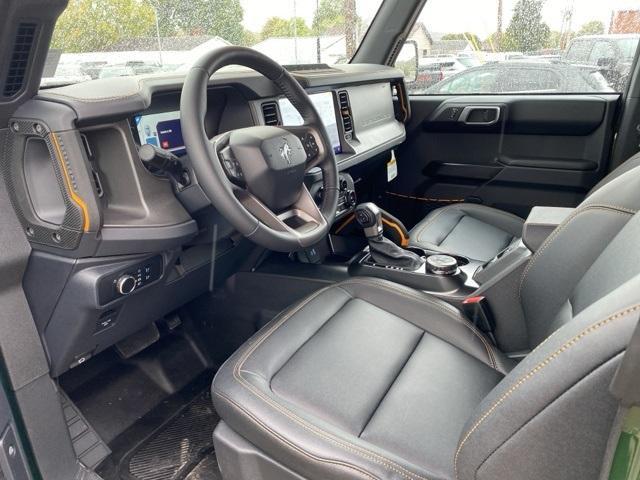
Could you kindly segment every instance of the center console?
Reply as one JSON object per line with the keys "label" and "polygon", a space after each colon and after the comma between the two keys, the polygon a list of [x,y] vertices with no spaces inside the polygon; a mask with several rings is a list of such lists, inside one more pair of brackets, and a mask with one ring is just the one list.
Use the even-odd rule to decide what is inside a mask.
{"label": "center console", "polygon": [[409,250],[421,257],[423,261],[421,266],[416,269],[385,265],[375,262],[372,258],[369,247],[368,247],[354,259],[349,268],[349,273],[354,276],[371,276],[385,279],[431,293],[438,296],[463,298],[474,292],[480,286],[474,279],[474,273],[483,265],[478,262],[471,261],[465,257],[441,254],[409,246]]}
{"label": "center console", "polygon": [[[356,207],[356,218],[363,229],[369,245],[356,255],[349,264],[348,271],[351,276],[364,276],[382,278],[427,292],[461,309],[473,323],[498,345],[515,358],[526,353],[526,326],[519,303],[505,300],[518,298],[518,290],[522,275],[533,254],[544,246],[558,226],[569,218],[574,208],[534,207],[524,225],[522,238],[516,238],[490,261],[482,262],[457,255],[425,250],[411,246],[404,248],[394,244],[390,251],[380,247],[381,228],[374,222],[361,221],[358,217],[358,212],[368,204]],[[401,265],[397,260],[407,254],[419,259],[418,263]]]}

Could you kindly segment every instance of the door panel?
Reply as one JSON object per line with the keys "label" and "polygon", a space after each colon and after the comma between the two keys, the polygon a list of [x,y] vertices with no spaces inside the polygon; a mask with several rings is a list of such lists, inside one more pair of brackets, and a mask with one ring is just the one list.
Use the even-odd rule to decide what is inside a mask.
{"label": "door panel", "polygon": [[[575,206],[606,172],[616,110],[621,97],[617,94],[586,95],[571,95],[415,96],[411,98],[412,118],[407,127],[407,140],[398,151],[399,176],[390,186],[395,199],[410,197],[426,200],[420,202],[421,207],[409,208],[404,220],[411,224],[423,217],[428,209],[450,201],[471,201],[507,210],[525,217],[532,205]],[[393,207],[394,211],[407,211],[406,205]],[[492,121],[498,108],[497,122]],[[464,116],[465,109],[473,113]]]}

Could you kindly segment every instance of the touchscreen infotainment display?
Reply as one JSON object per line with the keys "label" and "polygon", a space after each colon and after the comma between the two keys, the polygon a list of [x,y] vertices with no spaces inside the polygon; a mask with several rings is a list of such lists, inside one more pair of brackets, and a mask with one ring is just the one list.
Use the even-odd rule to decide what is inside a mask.
{"label": "touchscreen infotainment display", "polygon": [[140,115],[134,117],[134,121],[141,145],[151,144],[172,152],[176,155],[180,156],[186,152],[181,130],[180,115],[180,111],[173,111],[154,114]]}
{"label": "touchscreen infotainment display", "polygon": [[[328,134],[335,153],[341,153],[342,150],[338,132],[333,96],[332,92],[326,92],[309,95],[312,101],[321,117]],[[303,120],[299,113],[293,106],[288,99],[279,99],[279,106],[283,124],[285,126],[291,126],[302,125]]]}
{"label": "touchscreen infotainment display", "polygon": [[[141,145],[151,144],[180,156],[186,153],[181,128],[179,111],[172,111],[142,115],[138,115],[133,118],[138,137]],[[335,153],[342,153],[338,131],[333,96],[332,92],[326,92],[309,95],[319,113],[325,126]],[[279,99],[279,105],[283,126],[290,126],[302,125],[303,121],[299,113],[287,99]]]}

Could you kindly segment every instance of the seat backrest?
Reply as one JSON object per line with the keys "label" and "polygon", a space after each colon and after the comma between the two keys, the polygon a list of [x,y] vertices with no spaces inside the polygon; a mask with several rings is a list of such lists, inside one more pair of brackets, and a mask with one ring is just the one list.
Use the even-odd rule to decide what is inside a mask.
{"label": "seat backrest", "polygon": [[481,403],[464,428],[455,461],[458,480],[496,478],[597,480],[617,404],[607,388],[640,316],[640,214],[635,213],[640,207],[640,166],[617,177],[589,197],[548,239],[531,260],[522,278],[519,293],[526,319],[533,352],[514,368]]}
{"label": "seat backrest", "polygon": [[640,152],[627,159],[615,169],[597,183],[590,191],[587,196],[589,196],[611,181],[630,170],[640,166]]}
{"label": "seat backrest", "polygon": [[640,256],[631,245],[637,245],[640,238],[640,225],[630,221],[640,208],[640,166],[615,178],[585,200],[547,239],[528,263],[521,278],[518,292],[525,318],[530,347],[534,348],[548,336],[593,303],[640,272]]}

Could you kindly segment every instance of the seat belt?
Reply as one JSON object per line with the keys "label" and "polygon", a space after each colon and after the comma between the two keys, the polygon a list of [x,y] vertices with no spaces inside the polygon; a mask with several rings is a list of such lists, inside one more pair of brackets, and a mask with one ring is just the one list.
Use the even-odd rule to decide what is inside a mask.
{"label": "seat belt", "polygon": [[619,408],[611,432],[603,464],[600,480],[640,480],[640,322],[639,322],[611,384],[610,391],[619,400]]}

